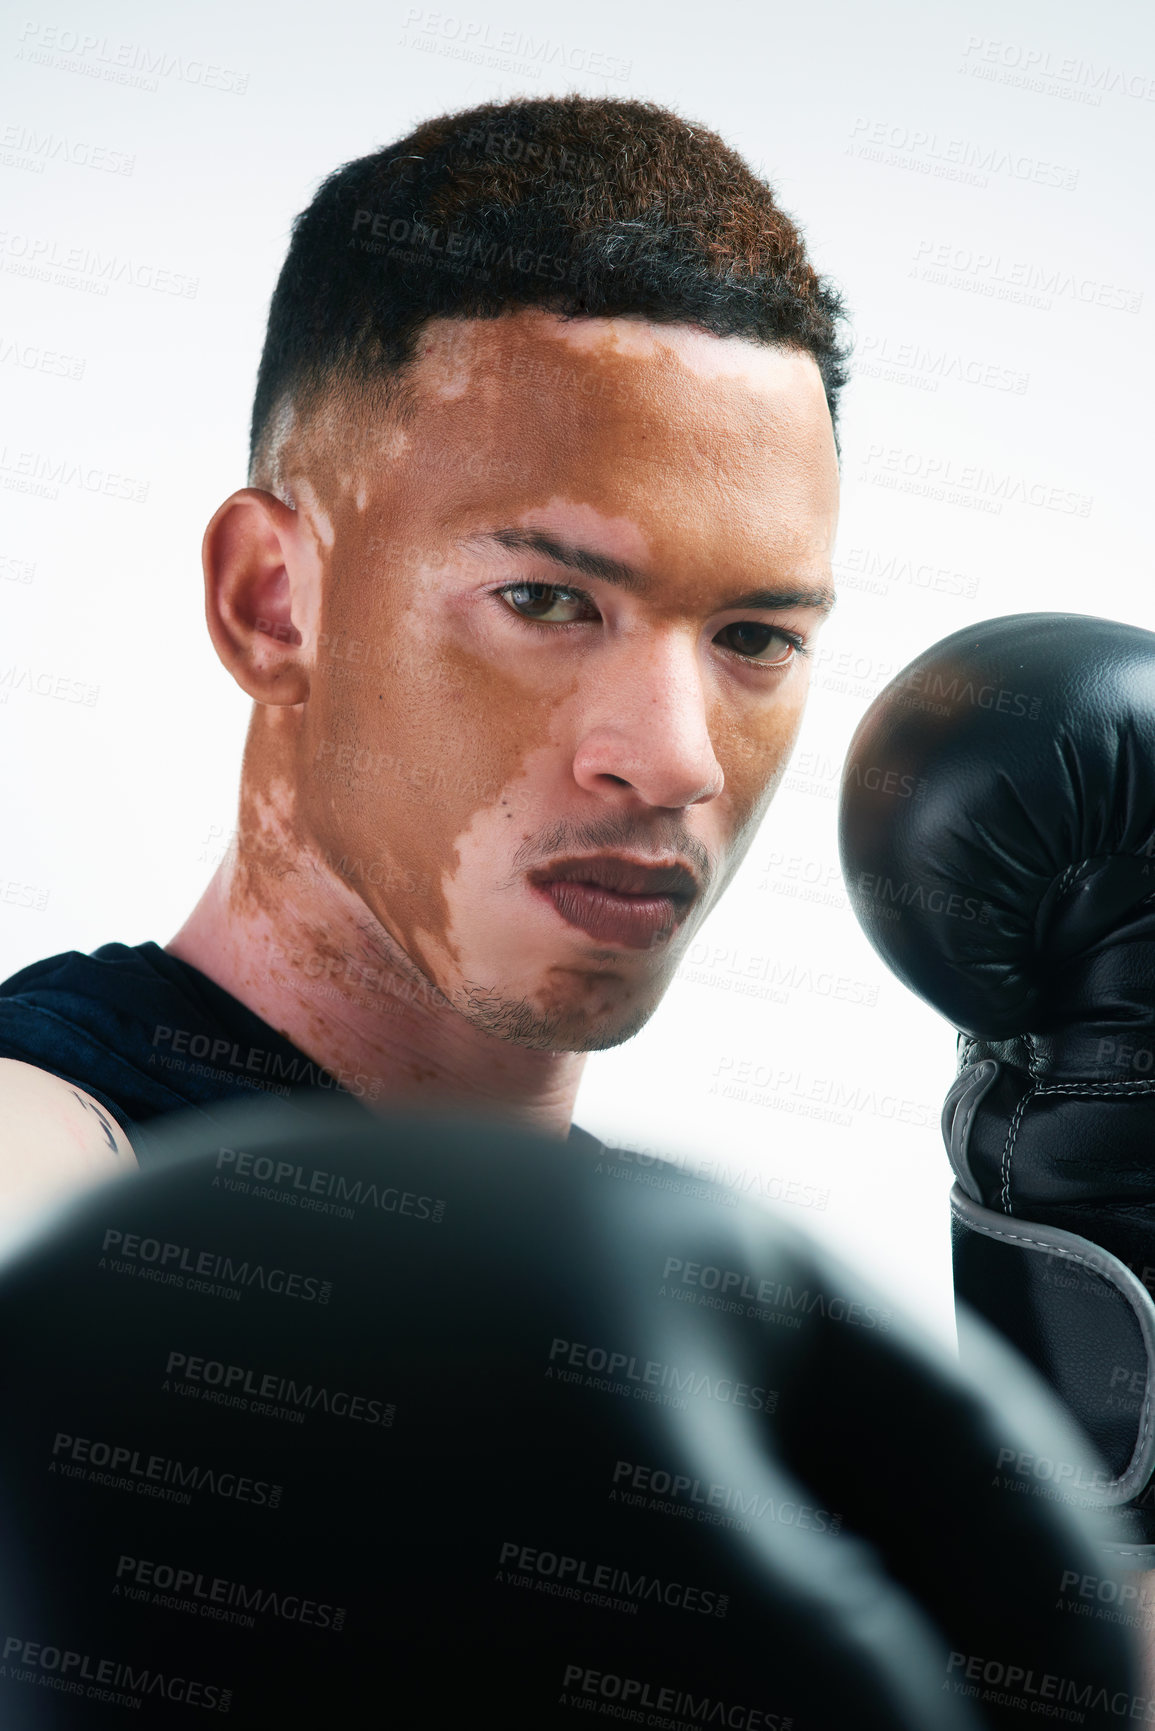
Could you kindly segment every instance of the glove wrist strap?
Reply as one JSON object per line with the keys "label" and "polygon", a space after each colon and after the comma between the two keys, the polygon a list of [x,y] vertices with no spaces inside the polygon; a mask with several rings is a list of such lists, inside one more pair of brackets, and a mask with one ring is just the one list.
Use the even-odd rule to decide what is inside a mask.
{"label": "glove wrist strap", "polygon": [[1092,1441],[1105,1464],[1100,1470],[1077,1464],[1021,1459],[1001,1465],[1026,1480],[1021,1489],[1056,1494],[1102,1510],[1126,1506],[1136,1511],[1145,1543],[1111,1548],[1130,1553],[1132,1567],[1155,1567],[1155,1303],[1132,1269],[1108,1251],[1076,1233],[984,1208],[956,1184],[951,1192],[952,1238],[956,1295],[983,1316],[1034,1365]]}

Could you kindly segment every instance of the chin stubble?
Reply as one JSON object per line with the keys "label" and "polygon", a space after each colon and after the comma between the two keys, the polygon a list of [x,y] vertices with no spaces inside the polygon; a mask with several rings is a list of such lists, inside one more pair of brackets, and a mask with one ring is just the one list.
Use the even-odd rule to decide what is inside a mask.
{"label": "chin stubble", "polygon": [[463,1001],[456,1006],[469,1022],[480,1030],[503,1040],[534,1050],[573,1053],[586,1053],[607,1050],[626,1042],[641,1030],[653,1012],[653,1007],[635,1008],[626,1021],[606,1016],[589,1019],[574,1011],[544,1011],[525,998],[507,998],[483,988],[466,986],[463,991]]}

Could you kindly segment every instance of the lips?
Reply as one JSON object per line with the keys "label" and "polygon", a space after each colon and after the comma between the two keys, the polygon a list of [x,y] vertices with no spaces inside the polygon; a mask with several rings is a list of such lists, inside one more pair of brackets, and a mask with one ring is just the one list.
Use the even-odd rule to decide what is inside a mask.
{"label": "lips", "polygon": [[601,943],[618,944],[637,949],[650,948],[665,941],[684,918],[699,890],[691,871],[679,863],[655,867],[617,856],[600,855],[556,861],[528,875],[532,888],[549,900],[562,919]]}

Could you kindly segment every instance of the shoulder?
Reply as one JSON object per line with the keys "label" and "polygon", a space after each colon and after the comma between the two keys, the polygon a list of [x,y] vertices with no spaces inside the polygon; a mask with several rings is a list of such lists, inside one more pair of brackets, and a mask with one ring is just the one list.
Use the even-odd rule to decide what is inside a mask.
{"label": "shoulder", "polygon": [[214,1080],[191,1075],[184,1059],[172,1057],[172,1045],[186,1046],[206,1029],[219,1032],[211,1015],[188,997],[195,988],[194,971],[166,957],[156,944],[149,942],[134,946],[108,942],[90,953],[70,951],[35,961],[0,983],[0,1056],[64,1080],[102,1109],[112,1125],[133,1127],[163,1113],[178,1111],[197,1103],[198,1092],[211,1092]]}
{"label": "shoulder", "polygon": [[24,1061],[0,1057],[0,1205],[47,1200],[71,1186],[97,1181],[137,1167],[136,1157],[124,1129],[107,1108],[77,1084]]}

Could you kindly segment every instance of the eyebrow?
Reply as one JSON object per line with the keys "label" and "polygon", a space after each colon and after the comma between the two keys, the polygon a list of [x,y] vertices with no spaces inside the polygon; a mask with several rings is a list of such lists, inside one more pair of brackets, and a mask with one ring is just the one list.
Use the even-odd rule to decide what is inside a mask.
{"label": "eyebrow", "polygon": [[[535,553],[565,568],[635,591],[644,588],[651,579],[635,567],[606,555],[540,531],[508,526],[470,537],[466,544],[476,546],[492,543],[509,550]],[[805,608],[826,615],[834,608],[836,597],[831,587],[821,585],[814,587],[757,588],[720,604],[718,611],[741,608],[771,611]]]}

